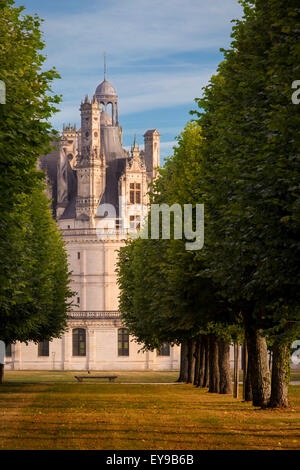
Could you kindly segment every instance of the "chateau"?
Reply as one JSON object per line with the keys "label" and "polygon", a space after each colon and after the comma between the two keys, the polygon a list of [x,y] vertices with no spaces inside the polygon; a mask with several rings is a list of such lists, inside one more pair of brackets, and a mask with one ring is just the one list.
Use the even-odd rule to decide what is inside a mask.
{"label": "chateau", "polygon": [[115,269],[119,250],[129,233],[137,231],[147,211],[148,197],[148,185],[155,176],[160,159],[160,133],[155,129],[146,131],[144,135],[144,151],[138,148],[135,137],[130,153],[122,147],[122,129],[119,124],[118,99],[115,88],[104,77],[104,81],[97,87],[92,99],[85,97],[80,106],[81,118],[81,129],[77,130],[75,126],[64,126],[62,132],[51,153],[40,158],[39,166],[47,175],[49,197],[52,201],[53,215],[62,231],[67,250],[72,281],[71,289],[76,293],[73,300],[74,307],[68,318],[68,331],[59,339],[38,344],[31,343],[27,345],[18,343],[7,349],[6,369],[87,370],[170,370],[179,369],[180,362],[179,355],[180,348],[164,344],[159,351],[138,352],[142,347],[135,342],[122,322],[118,308],[118,289]]}

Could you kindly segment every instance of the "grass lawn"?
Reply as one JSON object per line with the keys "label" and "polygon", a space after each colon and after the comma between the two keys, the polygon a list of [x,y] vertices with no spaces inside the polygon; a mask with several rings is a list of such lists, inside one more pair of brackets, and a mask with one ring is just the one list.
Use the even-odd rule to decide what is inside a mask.
{"label": "grass lawn", "polygon": [[291,381],[299,381],[300,383],[300,369],[296,369],[298,370],[291,370]]}
{"label": "grass lawn", "polygon": [[[20,371],[5,371],[5,381],[9,383],[42,383],[46,382],[67,383],[78,383],[74,376],[79,375],[88,375],[87,371],[42,371],[22,370]],[[171,372],[155,371],[91,371],[91,376],[104,375],[116,375],[115,383],[168,383],[174,382],[178,379],[179,373],[178,371]],[[89,383],[93,382],[93,380],[89,378]],[[99,381],[95,379],[94,383],[99,383]]]}
{"label": "grass lawn", "polygon": [[[5,381],[11,383],[16,382],[31,383],[57,382],[62,383],[76,383],[75,375],[88,375],[86,371],[53,371],[55,370],[44,371],[20,370],[22,371],[5,371]],[[119,377],[114,381],[117,383],[168,383],[175,382],[179,375],[178,371],[167,372],[161,371],[91,371],[91,375],[116,375]],[[300,381],[300,370],[291,370],[291,381]],[[243,381],[243,375],[241,371],[239,375],[239,380]],[[95,383],[99,383],[96,379]]]}
{"label": "grass lawn", "polygon": [[[300,386],[290,386],[290,400],[293,408],[286,410],[261,410],[230,396],[212,394],[189,385],[183,384],[170,385],[134,384],[137,379],[144,383],[147,376],[149,381],[163,382],[174,381],[178,373],[156,372],[121,372],[116,373],[132,383],[123,384],[97,383],[71,383],[74,372],[57,372],[59,380],[46,381],[48,372],[6,372],[6,382],[0,388],[0,449],[88,449],[119,450],[146,449],[150,450],[241,449],[300,449]],[[23,381],[17,381],[17,374],[23,375]],[[41,383],[36,383],[39,376]]]}

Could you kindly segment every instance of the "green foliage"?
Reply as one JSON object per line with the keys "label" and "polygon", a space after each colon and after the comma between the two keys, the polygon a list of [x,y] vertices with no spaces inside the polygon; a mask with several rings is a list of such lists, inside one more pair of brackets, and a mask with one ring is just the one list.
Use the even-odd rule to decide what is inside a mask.
{"label": "green foliage", "polygon": [[[212,332],[221,336],[232,337],[231,330],[225,328],[235,320],[228,302],[219,295],[217,285],[204,272],[204,259],[195,251],[186,251],[185,240],[172,239],[170,240],[161,239],[157,240],[139,238],[128,242],[125,248],[120,249],[118,275],[120,290],[120,308],[125,322],[134,336],[149,349],[157,347],[163,342],[179,343],[185,339],[197,337],[201,333]],[[174,148],[174,155],[167,160],[164,168],[159,170],[159,177],[154,181],[150,197],[152,203],[172,205],[176,203],[182,205],[188,203],[194,206],[199,202],[199,180],[202,165],[200,149],[202,140],[200,128],[196,123],[188,123],[185,129],[178,138],[178,146]],[[151,227],[151,212],[147,223]]]}
{"label": "green foliage", "polygon": [[[248,325],[255,329],[263,329],[271,344],[274,340],[288,343],[299,334],[299,325],[300,205],[299,190],[300,170],[299,147],[300,107],[292,103],[292,82],[299,78],[299,43],[300,12],[297,0],[241,0],[244,10],[244,17],[234,23],[230,50],[224,50],[224,59],[198,102],[197,121],[189,124],[178,138],[178,147],[174,148],[174,155],[168,159],[152,186],[151,203],[205,204],[205,248],[197,253],[185,252],[183,241],[175,240],[135,241],[124,249],[125,256],[120,262],[121,303],[125,321],[129,321],[133,332],[142,340],[149,337],[149,343],[153,344],[151,334],[156,341],[167,340],[173,330],[175,339],[201,332],[213,332],[221,337],[242,338],[241,314]],[[130,294],[123,291],[128,287]]]}
{"label": "green foliage", "polygon": [[55,109],[55,105],[61,100],[58,96],[52,94],[50,86],[53,79],[60,77],[54,69],[46,71],[42,70],[45,57],[40,53],[44,46],[41,38],[40,19],[36,16],[23,15],[24,7],[15,8],[13,0],[8,0],[0,2],[0,79],[6,83],[6,104],[0,105],[0,210],[1,214],[0,227],[0,255],[1,259],[0,282],[0,337],[7,342],[49,339],[55,336],[59,336],[66,326],[66,313],[68,309],[68,299],[71,295],[68,285],[68,267],[62,240],[55,223],[51,218],[49,204],[45,192],[44,174],[36,169],[39,156],[48,152],[54,131],[48,121]]}
{"label": "green foliage", "polygon": [[299,143],[300,107],[293,105],[291,100],[292,84],[299,74],[299,35],[300,15],[298,1],[265,0],[242,1],[245,12],[244,19],[235,22],[232,35],[233,41],[230,49],[224,52],[225,59],[218,68],[218,73],[204,90],[204,97],[199,100],[198,122],[202,130],[204,163],[205,171],[199,181],[205,196],[206,210],[211,215],[206,234],[210,241],[208,257],[209,273],[223,285],[224,292],[235,302],[239,302],[253,324],[259,327],[277,329],[276,333],[286,335],[287,330],[296,334],[299,323],[299,275],[300,256],[299,231],[300,226],[299,209]]}
{"label": "green foliage", "polygon": [[173,149],[175,154],[166,160],[164,167],[159,169],[159,177],[153,182],[152,186],[151,201],[158,204],[165,202],[171,205],[175,203],[184,204],[194,204],[200,201],[201,195],[199,185],[199,180],[202,170],[202,166],[201,153],[198,151],[202,143],[201,128],[194,122],[188,122],[183,132],[176,139],[178,144]]}
{"label": "green foliage", "polygon": [[[0,244],[1,256],[7,256],[7,252],[13,252],[14,257],[2,265],[1,280],[1,293],[0,302],[1,308],[0,325],[1,337],[8,343],[18,340],[23,341],[33,340],[37,341],[59,336],[66,326],[66,312],[69,306],[67,299],[72,296],[69,288],[67,256],[64,247],[61,235],[58,231],[55,222],[51,216],[48,199],[41,184],[29,195],[23,195],[23,203],[16,206],[11,214],[12,219],[5,242]],[[16,222],[19,226],[16,231]]]}
{"label": "green foliage", "polygon": [[56,109],[55,105],[59,103],[60,97],[52,95],[50,85],[54,78],[60,78],[55,69],[47,70],[42,70],[45,59],[41,52],[44,47],[40,29],[40,19],[36,16],[22,15],[24,7],[17,8],[13,6],[14,2],[10,0],[0,2],[0,78],[6,85],[6,105],[0,105],[1,119],[0,150],[0,182],[1,190],[5,192],[5,197],[0,200],[1,213],[5,210],[11,210],[11,200],[15,201],[17,194],[30,191],[42,177],[35,169],[38,158],[49,150],[50,136],[53,130],[48,120]]}

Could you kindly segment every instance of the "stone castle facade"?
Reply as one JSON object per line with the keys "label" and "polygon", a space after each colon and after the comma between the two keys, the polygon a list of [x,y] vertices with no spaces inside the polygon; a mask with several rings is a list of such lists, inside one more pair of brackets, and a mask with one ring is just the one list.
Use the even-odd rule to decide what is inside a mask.
{"label": "stone castle facade", "polygon": [[47,174],[49,196],[52,201],[52,210],[65,240],[72,280],[71,289],[76,293],[73,300],[74,307],[68,318],[68,331],[59,339],[37,345],[33,343],[12,345],[7,352],[7,369],[98,370],[172,370],[179,369],[179,348],[164,344],[158,352],[137,352],[142,348],[130,336],[120,317],[118,302],[118,289],[115,269],[119,250],[129,233],[137,231],[147,211],[148,199],[148,186],[156,174],[160,159],[160,134],[156,129],[146,131],[144,135],[144,151],[140,150],[135,139],[130,153],[122,147],[122,129],[119,124],[118,97],[113,86],[104,78],[91,99],[86,96],[80,107],[81,117],[81,127],[78,131],[75,126],[64,126],[59,140],[51,153],[40,158],[40,166]]}

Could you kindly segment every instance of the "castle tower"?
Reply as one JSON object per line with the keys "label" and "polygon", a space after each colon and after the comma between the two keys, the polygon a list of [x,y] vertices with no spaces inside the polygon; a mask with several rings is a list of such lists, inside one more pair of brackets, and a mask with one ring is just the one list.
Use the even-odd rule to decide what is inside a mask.
{"label": "castle tower", "polygon": [[81,104],[80,110],[81,112],[81,146],[74,169],[77,171],[77,187],[76,210],[76,218],[88,221],[90,226],[94,226],[94,219],[99,204],[105,188],[105,155],[101,152],[100,125],[100,106],[95,95],[91,102],[87,95],[85,99]]}
{"label": "castle tower", "polygon": [[[57,223],[61,230],[68,258],[73,304],[68,312],[67,321],[68,327],[63,336],[45,344],[48,356],[40,357],[40,348],[35,343],[12,345],[12,359],[7,363],[6,368],[24,369],[87,370],[177,370],[180,364],[179,347],[166,345],[159,351],[140,352],[141,347],[130,334],[120,312],[119,299],[119,287],[116,270],[119,250],[126,244],[125,239],[140,231],[149,208],[149,184],[156,173],[155,168],[159,166],[159,132],[154,129],[145,131],[145,150],[140,149],[135,138],[130,153],[122,145],[122,131],[118,121],[118,98],[115,89],[106,79],[106,69],[104,79],[98,86],[92,101],[87,96],[81,104],[81,129],[76,131],[75,126],[64,126],[60,142],[54,141],[51,153],[40,157],[39,168],[46,172],[48,185],[47,192],[52,200],[53,217],[57,217]],[[117,210],[109,214],[109,205]]]}
{"label": "castle tower", "polygon": [[125,158],[128,156],[125,150],[122,146],[122,129],[119,125],[118,108],[118,96],[114,87],[106,78],[106,64],[104,64],[104,79],[97,87],[95,93],[98,101],[102,108],[101,113],[101,142],[106,158],[108,164],[110,162],[120,158]]}
{"label": "castle tower", "polygon": [[67,126],[63,125],[63,130],[62,135],[59,146],[59,157],[57,163],[57,177],[58,181],[57,200],[57,210],[56,214],[58,219],[62,215],[69,202],[68,197],[68,165],[74,161],[76,153],[76,125],[72,126],[70,124]]}
{"label": "castle tower", "polygon": [[148,130],[144,135],[144,156],[147,172],[147,176],[150,181],[153,178],[157,175],[157,171],[155,169],[160,166],[160,133],[155,129],[153,130]]}

